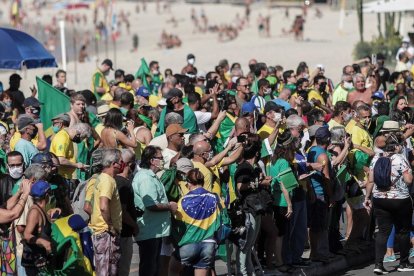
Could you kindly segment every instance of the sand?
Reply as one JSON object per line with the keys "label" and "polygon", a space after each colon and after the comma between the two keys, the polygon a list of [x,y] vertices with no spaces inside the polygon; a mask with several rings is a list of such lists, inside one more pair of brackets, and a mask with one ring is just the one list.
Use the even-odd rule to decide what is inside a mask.
{"label": "sand", "polygon": [[[157,15],[154,3],[148,3],[146,12],[137,14],[135,10],[136,3],[130,2],[116,2],[116,9],[130,12],[131,35],[126,35],[125,28],[117,43],[117,56],[115,68],[121,68],[128,73],[135,73],[139,66],[141,57],[145,57],[148,63],[152,60],[159,60],[162,73],[167,67],[178,73],[186,62],[187,53],[193,53],[196,57],[196,66],[199,70],[208,71],[213,69],[220,59],[227,58],[230,63],[240,62],[246,73],[248,60],[252,58],[265,62],[269,65],[282,65],[285,69],[295,69],[300,61],[306,61],[312,69],[318,64],[323,64],[326,68],[326,75],[336,81],[340,79],[342,67],[353,61],[352,51],[355,44],[359,40],[357,17],[355,11],[350,11],[345,18],[344,30],[339,31],[339,11],[334,11],[324,5],[318,6],[323,12],[323,18],[315,18],[315,8],[309,8],[304,30],[305,41],[301,42],[295,41],[292,36],[286,36],[282,34],[282,28],[289,29],[296,14],[300,14],[302,10],[291,8],[288,20],[284,15],[284,9],[276,8],[269,9],[265,4],[260,2],[252,6],[250,26],[240,32],[237,39],[227,42],[219,42],[217,33],[193,33],[193,28],[190,17],[191,8],[195,8],[198,15],[203,7],[211,24],[232,23],[237,13],[244,16],[244,7],[221,4],[198,4],[192,5],[181,2],[171,5],[172,13],[165,13]],[[96,67],[96,56],[91,61],[77,65],[77,83],[75,83],[75,66],[73,61],[69,62],[67,66],[68,77],[67,82],[68,87],[78,90],[91,88],[91,77]],[[54,74],[57,69],[53,68],[19,71],[23,78],[21,88],[27,95],[29,91],[28,87],[35,83],[35,77],[44,74]],[[179,35],[182,41],[182,47],[170,50],[160,49],[157,45],[161,32],[164,28],[167,32]],[[271,38],[260,37],[257,28],[257,19],[259,14],[266,16],[271,14]],[[377,34],[376,27],[376,14],[366,14],[365,19],[365,38],[368,39]],[[51,8],[43,9],[41,16],[36,16],[33,10],[28,11],[29,16],[44,24],[51,21],[52,16],[58,13]],[[137,33],[139,37],[139,52],[131,53],[133,33]],[[0,80],[8,88],[8,76],[14,71],[0,71]],[[89,19],[90,26],[78,26],[78,31],[89,30],[93,33],[93,27]],[[173,15],[179,22],[177,28],[167,22]],[[87,14],[92,19],[92,10],[76,11]],[[108,58],[114,59],[112,48],[110,46]],[[7,15],[3,13],[2,24],[7,19]],[[94,56],[94,49],[90,46],[89,53]],[[99,57],[101,62],[105,56],[101,53]],[[71,40],[71,33],[69,32],[66,39]],[[113,79],[113,73],[110,73],[109,79]],[[68,51],[73,51],[69,44]],[[57,60],[60,67],[62,60]],[[105,49],[102,42],[100,48]],[[6,5],[3,1],[2,6]]]}

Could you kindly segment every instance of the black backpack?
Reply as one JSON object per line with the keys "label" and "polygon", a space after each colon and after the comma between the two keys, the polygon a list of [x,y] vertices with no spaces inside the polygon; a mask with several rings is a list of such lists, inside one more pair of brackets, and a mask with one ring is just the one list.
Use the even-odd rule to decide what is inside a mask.
{"label": "black backpack", "polygon": [[391,156],[386,157],[384,156],[380,156],[374,166],[373,172],[374,174],[374,182],[378,189],[378,190],[383,191],[388,191],[391,187],[393,184],[391,180],[391,171],[392,163]]}

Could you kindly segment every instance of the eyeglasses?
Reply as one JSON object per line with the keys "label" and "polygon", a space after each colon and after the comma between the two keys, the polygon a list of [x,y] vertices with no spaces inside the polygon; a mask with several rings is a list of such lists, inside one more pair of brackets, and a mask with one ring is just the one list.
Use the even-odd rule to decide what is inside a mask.
{"label": "eyeglasses", "polygon": [[161,157],[153,157],[153,159],[163,160],[163,159],[162,155]]}
{"label": "eyeglasses", "polygon": [[239,86],[244,87],[247,88],[251,86],[248,84],[244,84],[246,85],[241,85]]}

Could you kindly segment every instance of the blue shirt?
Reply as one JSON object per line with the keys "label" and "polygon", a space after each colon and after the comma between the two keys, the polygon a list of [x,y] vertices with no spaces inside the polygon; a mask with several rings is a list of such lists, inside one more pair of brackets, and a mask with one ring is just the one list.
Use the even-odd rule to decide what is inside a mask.
{"label": "blue shirt", "polygon": [[21,153],[23,155],[24,161],[26,168],[31,164],[31,160],[33,156],[37,154],[39,152],[37,148],[33,145],[33,143],[22,138],[20,139],[19,139],[15,146],[15,151],[17,151]]}
{"label": "blue shirt", "polygon": [[278,105],[283,107],[286,112],[288,110],[291,109],[291,105],[288,102],[278,98],[274,99],[273,102],[274,102]]}
{"label": "blue shirt", "polygon": [[144,211],[144,215],[136,220],[139,227],[139,233],[135,238],[136,241],[148,240],[148,239],[165,237],[170,235],[171,214],[169,210],[161,211],[151,211],[148,207],[160,204],[169,204],[164,187],[161,182],[151,169],[140,169],[133,179],[132,185],[134,192],[134,204],[142,210]]}
{"label": "blue shirt", "polygon": [[[322,172],[319,171],[317,172],[311,176],[311,183],[316,195],[324,196],[323,183],[323,177]],[[309,151],[307,156],[308,162],[312,163],[316,163],[319,156],[320,155],[327,152],[321,147],[319,146],[313,146]],[[329,167],[329,164],[325,164],[328,165]]]}

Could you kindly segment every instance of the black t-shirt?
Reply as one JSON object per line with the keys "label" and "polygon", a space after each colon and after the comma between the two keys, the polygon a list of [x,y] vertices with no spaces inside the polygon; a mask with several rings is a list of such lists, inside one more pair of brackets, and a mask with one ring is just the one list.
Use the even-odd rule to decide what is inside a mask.
{"label": "black t-shirt", "polygon": [[251,164],[246,161],[245,161],[241,163],[237,167],[234,178],[236,182],[236,186],[237,184],[238,183],[249,184],[249,189],[240,192],[242,198],[248,195],[257,191],[259,183],[260,171],[259,167],[255,169]]}
{"label": "black t-shirt", "polygon": [[[125,210],[129,213],[133,220],[136,220],[135,212],[134,197],[132,186],[132,180],[125,178],[121,176],[118,175],[114,178],[116,182],[119,195],[121,204],[126,206]],[[130,226],[122,222],[122,226],[121,237],[131,237],[133,234],[133,228]]]}
{"label": "black t-shirt", "polygon": [[9,176],[11,175],[5,174],[0,177],[0,206],[5,206],[5,205],[7,201],[12,195],[12,191],[14,184],[18,181]]}
{"label": "black t-shirt", "polygon": [[184,118],[184,108],[178,111],[173,110],[175,109],[170,109],[168,106],[166,109],[166,115],[172,112],[177,113],[182,116],[183,120]]}

